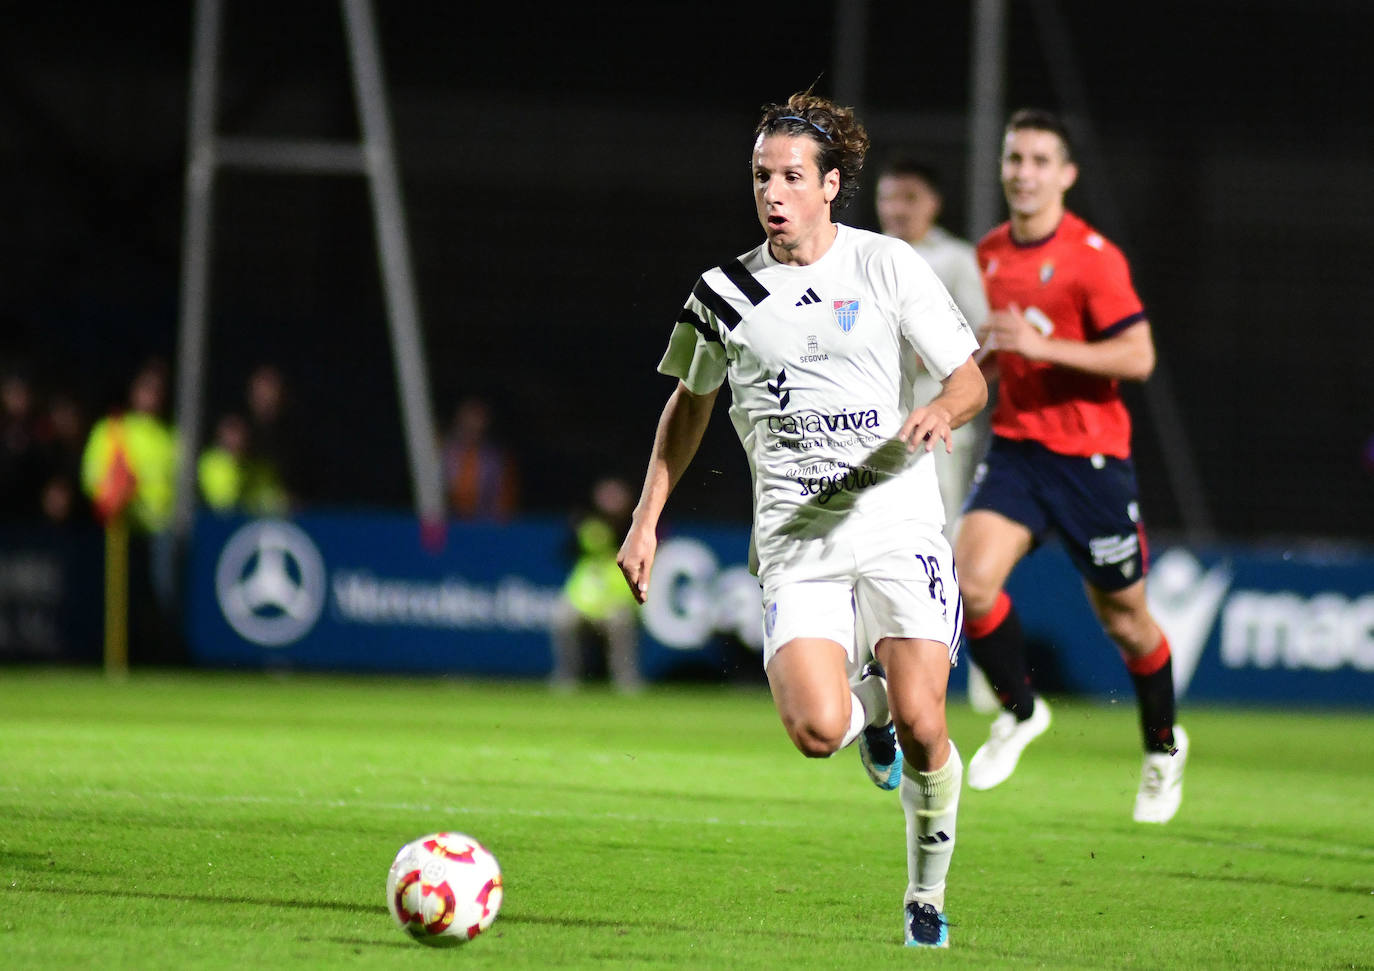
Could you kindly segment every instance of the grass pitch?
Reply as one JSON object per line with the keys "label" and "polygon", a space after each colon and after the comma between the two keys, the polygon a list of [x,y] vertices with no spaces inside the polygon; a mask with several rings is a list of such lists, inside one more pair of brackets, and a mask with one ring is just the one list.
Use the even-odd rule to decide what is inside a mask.
{"label": "grass pitch", "polygon": [[[1028,750],[1013,780],[990,792],[964,791],[948,899],[952,948],[942,954],[901,948],[900,908],[905,881],[903,818],[895,796],[870,786],[853,751],[812,763],[790,749],[765,689],[665,687],[628,699],[595,688],[567,697],[528,683],[144,672],[115,684],[91,672],[0,671],[0,964],[13,968],[465,967],[470,968],[885,968],[937,963],[948,968],[1374,968],[1374,719],[1370,715],[1184,708],[1193,744],[1182,811],[1168,827],[1143,827],[1130,819],[1139,766],[1134,706],[1058,701],[1052,731]],[[457,951],[431,951],[411,942],[392,924],[383,899],[387,866],[402,843],[439,828],[470,832],[493,849],[505,869],[506,901],[493,929]],[[951,731],[967,759],[985,736],[987,719],[951,701]]]}

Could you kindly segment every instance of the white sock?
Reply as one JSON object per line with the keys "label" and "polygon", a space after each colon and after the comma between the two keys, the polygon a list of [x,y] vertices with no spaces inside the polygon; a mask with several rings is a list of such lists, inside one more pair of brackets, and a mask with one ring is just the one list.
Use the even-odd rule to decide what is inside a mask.
{"label": "white sock", "polygon": [[849,746],[866,727],[885,724],[891,720],[888,705],[885,679],[875,676],[860,679],[859,684],[851,686],[851,712],[849,725],[840,748]]}
{"label": "white sock", "polygon": [[963,773],[963,763],[951,739],[949,757],[943,767],[930,772],[914,770],[909,761],[905,763],[899,792],[907,823],[908,867],[909,883],[904,902],[918,901],[930,904],[943,913],[946,879],[955,843],[957,809]]}
{"label": "white sock", "polygon": [[867,715],[856,693],[851,692],[851,711],[849,724],[840,746],[841,749],[851,745],[867,725]]}
{"label": "white sock", "polygon": [[874,675],[861,679],[857,685],[850,686],[852,697],[861,705],[865,713],[865,725],[882,725],[891,720],[887,692],[887,686],[885,678]]}

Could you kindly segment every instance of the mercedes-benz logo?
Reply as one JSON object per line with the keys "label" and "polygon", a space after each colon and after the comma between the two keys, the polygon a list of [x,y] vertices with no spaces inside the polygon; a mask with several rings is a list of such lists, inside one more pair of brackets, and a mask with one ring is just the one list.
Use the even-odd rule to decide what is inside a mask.
{"label": "mercedes-benz logo", "polygon": [[315,625],[325,602],[325,567],[317,548],[307,534],[289,522],[259,519],[240,528],[229,540],[220,554],[216,570],[216,591],[221,609],[230,626],[247,640],[266,647],[280,647],[300,639]]}

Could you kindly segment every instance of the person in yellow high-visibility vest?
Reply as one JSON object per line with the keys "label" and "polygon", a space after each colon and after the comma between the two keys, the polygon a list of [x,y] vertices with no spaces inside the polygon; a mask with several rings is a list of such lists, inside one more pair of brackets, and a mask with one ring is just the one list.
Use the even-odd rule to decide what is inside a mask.
{"label": "person in yellow high-visibility vest", "polygon": [[174,586],[169,529],[173,512],[178,450],[174,431],[161,415],[166,398],[167,376],[165,365],[155,360],[144,365],[132,380],[127,404],[108,414],[93,425],[83,450],[81,466],[82,487],[91,499],[96,517],[109,528],[113,523],[128,530],[132,654],[160,663],[182,660],[175,620]]}
{"label": "person in yellow high-visibility vest", "polygon": [[638,658],[638,604],[624,581],[616,559],[620,538],[628,521],[634,495],[620,479],[608,478],[598,481],[593,490],[594,511],[576,523],[577,559],[565,583],[552,619],[551,628],[554,665],[550,681],[556,689],[572,689],[583,678],[583,633],[594,633],[605,644],[607,664],[613,685],[620,691],[635,692],[644,686]]}
{"label": "person in yellow high-visibility vest", "polygon": [[226,416],[217,426],[216,442],[202,452],[197,463],[197,477],[201,496],[206,506],[215,512],[224,513],[235,511],[238,507],[243,485],[244,473],[244,455],[232,443],[243,426],[241,418],[238,423],[231,420],[235,416]]}
{"label": "person in yellow high-visibility vest", "polygon": [[91,431],[82,457],[82,484],[95,506],[97,516],[103,523],[126,512],[132,527],[146,534],[161,533],[170,523],[173,506],[176,463],[176,443],[171,429],[154,415],[131,410],[109,415],[95,423]]}
{"label": "person in yellow high-visibility vest", "polygon": [[202,453],[198,460],[197,472],[201,495],[208,507],[220,513],[245,512],[250,514],[279,516],[287,513],[290,505],[289,498],[275,468],[266,458],[255,455],[252,447],[250,425],[241,415],[227,414],[217,423],[214,443]]}

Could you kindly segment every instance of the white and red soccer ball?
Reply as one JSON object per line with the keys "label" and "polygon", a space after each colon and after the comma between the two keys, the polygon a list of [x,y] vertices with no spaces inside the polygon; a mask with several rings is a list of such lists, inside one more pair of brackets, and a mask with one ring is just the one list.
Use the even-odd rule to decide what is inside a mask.
{"label": "white and red soccer ball", "polygon": [[502,904],[502,874],[497,860],[480,842],[464,834],[453,832],[439,832],[414,840],[401,848],[389,870],[386,892],[389,910],[400,927],[417,942],[432,946],[451,946],[465,943],[490,927]]}

